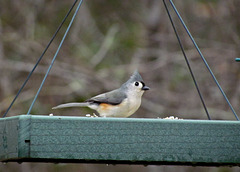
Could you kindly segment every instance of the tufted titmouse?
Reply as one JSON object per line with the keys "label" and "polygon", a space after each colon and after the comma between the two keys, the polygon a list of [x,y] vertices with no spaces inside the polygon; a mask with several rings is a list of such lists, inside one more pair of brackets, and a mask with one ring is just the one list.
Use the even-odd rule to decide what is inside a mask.
{"label": "tufted titmouse", "polygon": [[80,103],[68,103],[59,105],[52,108],[55,109],[70,107],[88,107],[97,111],[101,117],[128,117],[137,111],[137,110],[141,104],[141,98],[143,94],[145,91],[150,89],[149,87],[145,86],[145,85],[141,76],[137,71],[135,71],[128,81],[125,83],[119,88],[109,92],[98,95],[89,99],[84,102]]}

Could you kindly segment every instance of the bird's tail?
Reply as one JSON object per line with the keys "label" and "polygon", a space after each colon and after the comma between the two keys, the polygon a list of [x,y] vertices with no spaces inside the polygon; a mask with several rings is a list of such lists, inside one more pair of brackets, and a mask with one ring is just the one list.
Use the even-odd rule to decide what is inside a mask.
{"label": "bird's tail", "polygon": [[53,107],[52,109],[69,108],[67,107],[86,107],[90,104],[88,103],[65,103],[67,104],[63,104]]}

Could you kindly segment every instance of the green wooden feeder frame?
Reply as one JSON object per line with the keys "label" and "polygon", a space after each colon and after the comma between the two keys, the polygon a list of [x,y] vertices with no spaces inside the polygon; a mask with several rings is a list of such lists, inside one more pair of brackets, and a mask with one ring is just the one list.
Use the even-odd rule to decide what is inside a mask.
{"label": "green wooden feeder frame", "polygon": [[129,118],[102,118],[80,117],[52,116],[24,115],[19,116],[9,117],[0,119],[0,160],[3,162],[50,162],[59,163],[64,162],[79,163],[97,163],[120,164],[141,164],[148,165],[152,164],[167,165],[165,164],[178,165],[209,166],[240,166],[240,123],[236,121],[192,120],[180,120]]}

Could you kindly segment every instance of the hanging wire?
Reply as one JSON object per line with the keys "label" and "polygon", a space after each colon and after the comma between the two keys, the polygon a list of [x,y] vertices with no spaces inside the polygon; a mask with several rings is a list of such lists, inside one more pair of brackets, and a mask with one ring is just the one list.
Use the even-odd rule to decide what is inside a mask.
{"label": "hanging wire", "polygon": [[172,18],[168,8],[166,4],[165,0],[163,0],[163,2],[167,12],[169,18],[174,31],[176,36],[182,52],[184,57],[189,70],[195,86],[196,88],[201,101],[207,116],[209,120],[211,120],[210,116],[204,101],[203,97],[199,88],[196,80],[192,70],[189,62],[185,52],[178,33],[175,26]]}
{"label": "hanging wire", "polygon": [[56,31],[52,37],[48,44],[39,58],[36,63],[32,70],[29,74],[21,87],[18,91],[16,95],[10,105],[7,109],[3,116],[3,118],[6,117],[6,116],[16,100],[25,86],[35,70],[38,65],[42,59],[48,49],[58,33],[61,28],[69,15],[74,7],[78,0],[75,0],[75,1],[64,18],[58,27]]}
{"label": "hanging wire", "polygon": [[198,46],[191,34],[187,27],[178,11],[175,6],[173,2],[171,1],[173,0],[169,0],[170,3],[179,19],[187,33],[194,45],[199,54],[208,70],[217,86],[222,94],[224,98],[228,104],[236,119],[239,120],[239,119],[234,109],[229,101],[227,97],[217,80],[210,67],[205,59]]}
{"label": "hanging wire", "polygon": [[80,0],[80,1],[73,16],[63,37],[56,52],[48,69],[46,73],[38,90],[27,113],[27,115],[29,115],[40,92],[51,69],[58,54],[65,39],[68,33],[75,18],[81,6],[83,0]]}

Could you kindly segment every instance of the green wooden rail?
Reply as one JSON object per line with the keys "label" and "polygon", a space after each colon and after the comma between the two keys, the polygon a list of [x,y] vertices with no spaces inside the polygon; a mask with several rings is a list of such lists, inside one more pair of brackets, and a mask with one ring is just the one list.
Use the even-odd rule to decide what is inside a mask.
{"label": "green wooden rail", "polygon": [[93,118],[81,117],[49,116],[22,115],[18,116],[5,118],[0,119],[0,159],[3,163],[12,161],[17,162],[69,162],[121,164],[158,164],[187,165],[226,166],[224,165],[236,166],[240,166],[240,122],[234,121],[184,120],[145,119],[131,118]]}

